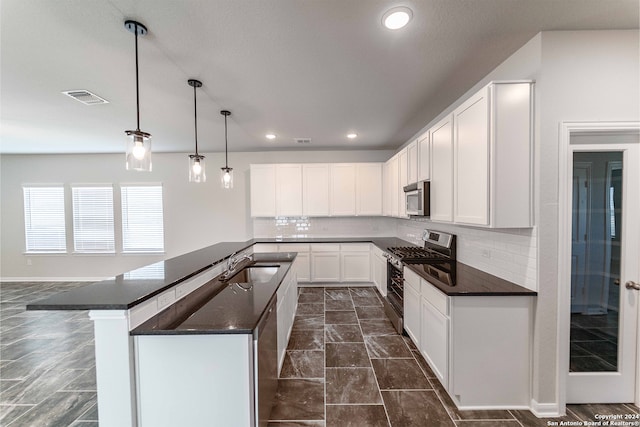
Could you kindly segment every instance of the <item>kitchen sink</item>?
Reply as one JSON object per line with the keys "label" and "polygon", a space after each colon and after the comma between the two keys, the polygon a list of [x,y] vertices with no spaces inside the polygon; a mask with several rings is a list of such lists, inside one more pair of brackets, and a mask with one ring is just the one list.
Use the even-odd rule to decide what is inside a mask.
{"label": "kitchen sink", "polygon": [[277,273],[279,266],[265,266],[253,265],[251,266],[246,266],[231,277],[227,282],[232,283],[262,283],[269,282],[273,276]]}

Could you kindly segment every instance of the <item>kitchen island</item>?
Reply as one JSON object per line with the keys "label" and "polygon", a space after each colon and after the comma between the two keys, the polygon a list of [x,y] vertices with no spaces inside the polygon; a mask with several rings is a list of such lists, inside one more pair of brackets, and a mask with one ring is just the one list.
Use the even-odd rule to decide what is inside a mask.
{"label": "kitchen island", "polygon": [[[228,421],[228,425],[253,427],[258,419],[267,419],[270,406],[260,404],[258,397],[258,361],[274,360],[266,375],[271,377],[270,391],[262,392],[262,396],[275,393],[278,372],[295,315],[297,294],[294,253],[252,254],[251,260],[238,264],[234,275],[227,280],[221,278],[229,252],[204,269],[196,262],[204,260],[204,254],[220,254],[219,248],[212,247],[194,252],[194,259],[186,255],[162,262],[171,268],[172,279],[154,277],[154,269],[145,268],[30,304],[27,310],[89,310],[89,316],[94,321],[97,384],[100,425],[118,427],[148,426],[203,425],[202,419]],[[251,247],[244,244],[221,244],[228,248],[245,250],[238,255],[250,255]],[[263,331],[271,334],[264,351],[257,344]],[[246,270],[261,270],[252,275]],[[180,276],[176,282],[166,282]]]}
{"label": "kitchen island", "polygon": [[[409,243],[394,237],[348,237],[336,238],[252,239],[241,242],[223,242],[131,271],[75,290],[54,295],[28,305],[26,310],[89,310],[89,316],[94,324],[98,405],[101,427],[130,427],[143,425],[140,419],[140,403],[144,398],[139,395],[139,383],[136,352],[136,340],[151,341],[152,335],[163,335],[162,339],[175,335],[228,335],[228,341],[242,337],[246,345],[253,337],[255,328],[270,301],[263,295],[257,298],[264,302],[264,307],[251,306],[251,320],[231,321],[229,316],[237,316],[246,309],[218,303],[225,294],[210,283],[225,270],[225,262],[234,254],[252,254],[254,245],[262,243],[372,243],[382,249],[392,246]],[[184,310],[189,297],[198,301],[207,288],[211,294],[217,307],[225,312],[213,310],[208,314],[221,321],[214,329],[200,330],[183,325],[181,332],[163,326],[158,315],[165,320],[169,312]],[[278,320],[281,324],[287,318],[294,318],[296,307],[297,277],[296,266],[290,266],[296,255],[284,253],[284,257],[290,256],[288,272],[296,290],[288,300],[277,291],[283,288],[281,283],[270,289],[278,296],[278,310],[285,310]],[[281,366],[288,334],[278,333],[278,366]],[[274,253],[253,254],[255,262],[286,263],[281,259],[274,259]],[[156,322],[156,328],[149,326],[149,321]],[[246,292],[236,287],[235,292]],[[261,292],[270,291],[261,286]],[[283,330],[284,326],[280,324],[278,330]],[[196,317],[203,316],[203,310]]]}

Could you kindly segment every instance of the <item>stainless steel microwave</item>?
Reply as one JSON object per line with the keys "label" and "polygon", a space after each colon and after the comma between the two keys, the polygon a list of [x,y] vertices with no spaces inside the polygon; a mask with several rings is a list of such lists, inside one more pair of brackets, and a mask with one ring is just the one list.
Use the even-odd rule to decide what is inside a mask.
{"label": "stainless steel microwave", "polygon": [[404,187],[406,207],[407,215],[414,216],[423,216],[427,217],[430,216],[430,181],[422,181]]}

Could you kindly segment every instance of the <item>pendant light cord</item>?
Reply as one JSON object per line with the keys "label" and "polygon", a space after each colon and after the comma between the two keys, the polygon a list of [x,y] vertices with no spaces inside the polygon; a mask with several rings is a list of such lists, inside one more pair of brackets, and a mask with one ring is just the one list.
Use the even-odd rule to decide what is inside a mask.
{"label": "pendant light cord", "polygon": [[138,73],[139,75],[138,58],[138,24],[134,24],[135,28],[134,35],[135,33],[135,54],[136,58],[135,62],[136,76],[136,98],[137,120],[137,131],[140,131],[140,119],[139,96],[139,80]]}
{"label": "pendant light cord", "polygon": [[195,138],[195,155],[198,156],[198,151],[197,130],[197,110],[196,89],[196,84],[193,85],[194,93],[194,118]]}
{"label": "pendant light cord", "polygon": [[229,169],[228,168],[228,148],[227,129],[227,114],[225,114],[225,168]]}

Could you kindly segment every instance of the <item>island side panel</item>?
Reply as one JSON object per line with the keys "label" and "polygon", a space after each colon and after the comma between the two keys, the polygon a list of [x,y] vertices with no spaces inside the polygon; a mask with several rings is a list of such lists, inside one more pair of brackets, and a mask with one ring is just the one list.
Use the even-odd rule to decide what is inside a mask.
{"label": "island side panel", "polygon": [[129,335],[129,320],[127,311],[121,310],[93,310],[89,312],[89,316],[94,323],[97,393],[100,427],[136,427],[136,421],[135,383],[133,353],[133,340]]}
{"label": "island side panel", "polygon": [[449,392],[459,409],[521,409],[529,407],[531,398],[532,307],[534,298],[530,296],[506,296],[464,297],[452,297],[450,375]]}
{"label": "island side panel", "polygon": [[252,370],[252,336],[241,334],[221,334],[217,335],[143,335],[135,337],[136,371],[138,390],[138,427],[204,426],[202,420],[210,420],[211,425],[246,427],[252,426],[253,385]]}

